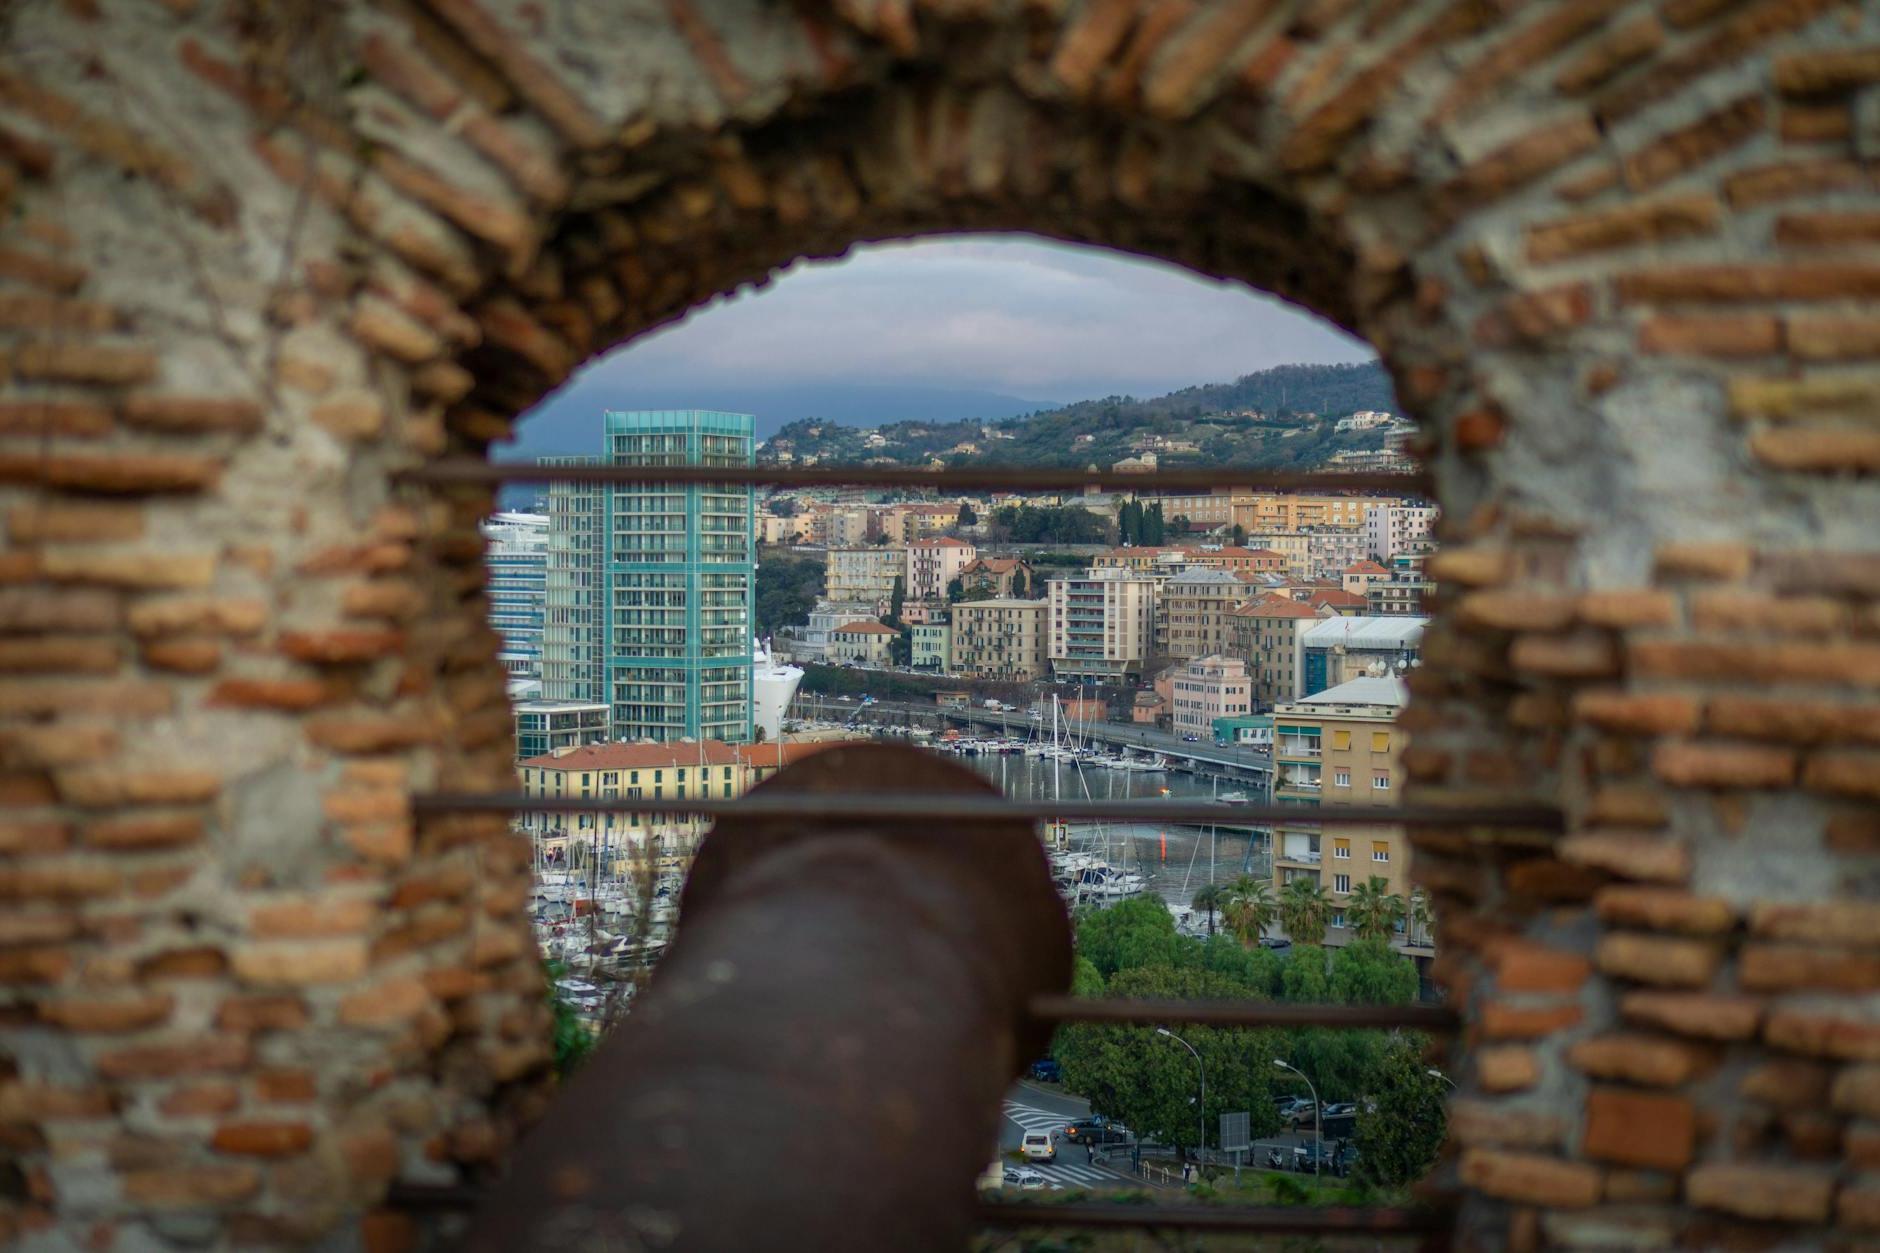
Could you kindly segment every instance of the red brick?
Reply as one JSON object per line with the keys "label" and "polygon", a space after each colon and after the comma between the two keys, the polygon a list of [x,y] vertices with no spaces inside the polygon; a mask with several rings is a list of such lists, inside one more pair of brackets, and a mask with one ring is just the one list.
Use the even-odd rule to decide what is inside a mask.
{"label": "red brick", "polygon": [[1595,899],[1596,912],[1602,921],[1625,925],[1680,932],[1692,935],[1717,935],[1733,930],[1736,920],[1735,908],[1721,898],[1698,896],[1677,889],[1634,885],[1614,885],[1602,889]]}
{"label": "red brick", "polygon": [[1624,159],[1627,184],[1635,191],[1649,189],[1703,164],[1750,139],[1765,128],[1767,109],[1760,95],[1751,95],[1732,102],[1679,129],[1658,138]]}
{"label": "red brick", "polygon": [[1793,95],[1822,95],[1851,91],[1880,81],[1880,47],[1842,47],[1786,53],[1774,58],[1773,82],[1779,91]]}
{"label": "red brick", "polygon": [[227,679],[218,683],[209,693],[206,702],[209,707],[225,707],[279,710],[293,712],[314,708],[336,699],[335,690],[325,681],[309,679]]}
{"label": "red brick", "polygon": [[171,1015],[175,998],[166,994],[149,994],[139,996],[103,998],[76,996],[41,1002],[37,1009],[42,1020],[72,1032],[120,1033],[141,1030],[163,1024]]}
{"label": "red brick", "polygon": [[1676,1171],[1690,1163],[1696,1143],[1696,1109],[1688,1098],[1597,1086],[1588,1097],[1586,1126],[1581,1148],[1586,1157],[1628,1165]]}
{"label": "red brick", "polygon": [[251,995],[231,998],[223,1002],[217,1014],[216,1024],[219,1029],[235,1032],[276,1031],[297,1031],[307,1025],[310,1017],[305,1003],[295,995]]}
{"label": "red brick", "polygon": [[371,661],[399,652],[404,645],[403,632],[354,629],[337,629],[324,631],[283,631],[278,640],[280,651],[293,659],[319,665],[339,665]]}
{"label": "red brick", "polygon": [[14,369],[20,378],[34,381],[131,385],[151,381],[157,374],[158,356],[149,350],[77,341],[27,343],[14,350]]}
{"label": "red brick", "polygon": [[246,398],[166,396],[145,394],[128,397],[121,406],[122,415],[129,425],[168,433],[252,432],[260,428],[263,416],[261,405]]}
{"label": "red brick", "polygon": [[236,950],[233,956],[234,972],[245,981],[255,983],[314,984],[347,982],[363,974],[368,966],[368,948],[363,940],[337,939],[331,940],[285,941],[255,943]]}
{"label": "red brick", "polygon": [[1561,678],[1589,679],[1614,676],[1619,670],[1618,647],[1609,635],[1595,631],[1579,631],[1562,634],[1523,634],[1516,637],[1509,649],[1509,662],[1517,671]]}
{"label": "red brick", "polygon": [[1615,280],[1615,289],[1622,304],[1764,302],[1788,300],[1856,300],[1880,298],[1880,265],[1851,262],[1840,263],[1765,262],[1737,264],[1700,264],[1660,267],[1623,274]]}
{"label": "red brick", "polygon": [[1575,695],[1573,709],[1578,718],[1606,730],[1643,734],[1676,734],[1696,731],[1699,721],[1699,704],[1696,698],[1687,695],[1670,693],[1637,693],[1611,689],[1585,689]]}
{"label": "red brick", "polygon": [[1495,969],[1497,990],[1502,993],[1576,993],[1591,975],[1591,963],[1584,955],[1563,950],[1553,949],[1523,941],[1512,940],[1496,944],[1489,952]]}
{"label": "red brick", "polygon": [[1677,786],[1727,788],[1771,788],[1788,786],[1795,780],[1796,756],[1791,750],[1758,745],[1718,743],[1669,742],[1659,744],[1652,754],[1652,768],[1657,777]]}
{"label": "red brick", "polygon": [[1806,902],[1761,902],[1753,907],[1750,918],[1751,929],[1757,937],[1798,942],[1871,948],[1880,948],[1880,904],[1854,900]]}
{"label": "red brick", "polygon": [[[105,437],[115,431],[116,421],[108,407],[84,402],[31,399],[0,401],[0,435],[88,439]],[[13,512],[30,515],[36,506],[27,506]]]}
{"label": "red brick", "polygon": [[1880,989],[1880,954],[1798,945],[1750,944],[1743,949],[1738,960],[1738,982],[1745,990],[1774,992],[1815,989],[1845,992],[1865,992]]}
{"label": "red brick", "polygon": [[1787,343],[1790,353],[1800,360],[1817,361],[1849,360],[1880,357],[1880,317],[1845,314],[1798,314],[1787,319]]}
{"label": "red brick", "polygon": [[1557,856],[1573,864],[1599,868],[1622,877],[1658,882],[1683,883],[1689,876],[1692,861],[1688,848],[1680,841],[1638,832],[1610,831],[1585,831],[1565,837],[1556,846]]}
{"label": "red brick", "polygon": [[371,928],[378,915],[378,909],[373,902],[362,899],[336,899],[320,896],[309,898],[283,900],[257,906],[249,916],[249,932],[258,938],[268,939],[340,936],[362,934]]}
{"label": "red brick", "polygon": [[1778,219],[1774,232],[1775,241],[1780,245],[1803,247],[1815,246],[1842,247],[1880,241],[1880,211],[1853,211],[1825,212],[1787,214]]}
{"label": "red brick", "polygon": [[1517,137],[1465,167],[1445,191],[1447,200],[1459,208],[1471,208],[1506,194],[1600,145],[1602,138],[1589,115],[1575,115]]}
{"label": "red brick", "polygon": [[1686,1177],[1686,1197],[1691,1204],[1751,1218],[1799,1223],[1818,1223],[1827,1220],[1835,1184],[1831,1173],[1760,1162],[1753,1164],[1705,1164],[1690,1171]]}
{"label": "red brick", "polygon": [[1499,1001],[1487,1001],[1481,1006],[1476,1025],[1480,1037],[1485,1040],[1541,1039],[1572,1027],[1583,1019],[1583,1011],[1577,1003],[1539,1007],[1518,1006]]}
{"label": "red brick", "polygon": [[234,1083],[225,1081],[200,1081],[176,1086],[158,1104],[159,1112],[168,1117],[183,1118],[218,1116],[232,1112],[240,1105],[240,1091]]}
{"label": "red brick", "polygon": [[1793,425],[1783,428],[1751,431],[1748,440],[1749,451],[1757,462],[1778,471],[1806,473],[1827,473],[1848,472],[1858,474],[1880,473],[1880,432],[1860,431],[1832,425]]}
{"label": "red brick", "polygon": [[1595,294],[1590,284],[1574,283],[1520,293],[1505,299],[1478,320],[1473,329],[1475,341],[1484,347],[1499,347],[1517,344],[1539,344],[1590,321],[1595,311]]}
{"label": "red brick", "polygon": [[1529,1154],[1470,1149],[1462,1154],[1460,1174],[1463,1184],[1490,1197],[1553,1208],[1578,1208],[1591,1206],[1599,1200],[1602,1176],[1596,1167],[1582,1163]]}
{"label": "red brick", "polygon": [[1721,315],[1661,315],[1647,319],[1640,327],[1638,342],[1641,351],[1655,354],[1724,357],[1766,356],[1780,352],[1783,345],[1782,328],[1775,316],[1763,314],[1725,314]]}
{"label": "red brick", "polygon": [[235,1165],[194,1165],[166,1167],[125,1172],[120,1178],[124,1196],[137,1205],[160,1209],[175,1208],[192,1209],[233,1204],[251,1198],[260,1192],[262,1184],[259,1174],[250,1167]]}
{"label": "red brick", "polygon": [[196,1034],[170,1043],[149,1043],[127,1046],[97,1055],[94,1060],[95,1073],[109,1079],[148,1079],[244,1070],[251,1055],[247,1041],[238,1037],[219,1037]]}
{"label": "red brick", "polygon": [[1702,987],[1711,981],[1722,962],[1722,952],[1716,945],[1703,941],[1644,934],[1614,932],[1601,937],[1596,952],[1596,965],[1606,974],[1643,983],[1671,986]]}
{"label": "red brick", "polygon": [[260,1070],[253,1076],[256,1098],[263,1102],[281,1104],[304,1104],[314,1102],[318,1097],[318,1084],[312,1072],[304,1069],[277,1069]]}
{"label": "red brick", "polygon": [[1810,790],[1864,800],[1880,800],[1880,751],[1849,749],[1817,751],[1809,756],[1803,771],[1802,784]]}
{"label": "red brick", "polygon": [[219,459],[175,454],[139,453],[106,454],[44,453],[26,454],[8,453],[0,456],[0,482],[38,483],[71,491],[110,494],[194,493],[212,488],[219,480],[224,465]]}
{"label": "red brick", "polygon": [[1538,1082],[1540,1071],[1538,1059],[1532,1049],[1514,1045],[1482,1046],[1474,1055],[1477,1085],[1485,1092],[1505,1093],[1530,1089]]}
{"label": "red brick", "polygon": [[1712,1051],[1677,1039],[1631,1032],[1616,1032],[1576,1042],[1567,1051],[1568,1064],[1594,1077],[1657,1087],[1677,1087],[1709,1069],[1716,1061]]}
{"label": "red brick", "polygon": [[311,1146],[313,1138],[311,1126],[303,1122],[283,1121],[251,1121],[224,1124],[216,1129],[211,1145],[219,1152],[244,1156],[279,1157],[299,1154]]}
{"label": "red brick", "polygon": [[1777,1009],[1769,1014],[1763,1026],[1763,1039],[1776,1047],[1813,1056],[1833,1057],[1855,1061],[1880,1061],[1880,1022],[1802,1009]]}

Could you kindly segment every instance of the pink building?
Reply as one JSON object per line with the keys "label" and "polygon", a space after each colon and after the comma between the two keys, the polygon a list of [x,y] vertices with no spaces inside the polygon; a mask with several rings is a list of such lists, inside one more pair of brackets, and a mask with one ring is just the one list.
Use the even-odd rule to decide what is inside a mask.
{"label": "pink building", "polygon": [[905,592],[908,600],[944,600],[949,583],[976,557],[976,549],[970,544],[955,538],[943,537],[915,540],[909,543],[906,550]]}
{"label": "pink building", "polygon": [[1172,683],[1173,699],[1172,728],[1177,734],[1211,736],[1214,719],[1223,717],[1244,716],[1251,712],[1252,682],[1245,662],[1237,658],[1216,654],[1194,660],[1176,672]]}

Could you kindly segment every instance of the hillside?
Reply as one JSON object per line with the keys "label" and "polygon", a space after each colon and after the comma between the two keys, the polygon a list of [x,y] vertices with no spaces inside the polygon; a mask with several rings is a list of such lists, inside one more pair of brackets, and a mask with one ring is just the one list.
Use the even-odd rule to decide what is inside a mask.
{"label": "hillside", "polygon": [[999,422],[900,422],[865,430],[810,418],[785,425],[762,451],[764,460],[814,457],[818,462],[920,464],[936,458],[953,465],[985,463],[1061,467],[1109,464],[1152,446],[1166,465],[1259,465],[1279,469],[1300,469],[1320,464],[1335,451],[1383,447],[1380,431],[1334,432],[1337,419],[1365,410],[1397,411],[1394,396],[1382,367],[1374,362],[1344,366],[1288,365],[1248,375],[1233,382],[1198,386],[1148,400],[1121,396],[1081,402]]}

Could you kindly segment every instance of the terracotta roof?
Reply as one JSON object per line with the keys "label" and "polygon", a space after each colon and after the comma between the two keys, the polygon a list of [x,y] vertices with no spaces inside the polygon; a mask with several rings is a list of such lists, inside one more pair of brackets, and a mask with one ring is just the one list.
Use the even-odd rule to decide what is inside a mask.
{"label": "terracotta roof", "polygon": [[1369,605],[1365,596],[1334,588],[1321,588],[1313,591],[1309,599],[1309,604],[1316,606],[1326,605],[1336,608],[1361,608]]}
{"label": "terracotta roof", "polygon": [[710,766],[738,764],[738,747],[716,740],[688,742],[603,744],[580,747],[558,755],[553,753],[522,760],[519,764],[526,767],[579,771],[698,765],[701,760]]}
{"label": "terracotta roof", "polygon": [[1343,573],[1349,574],[1360,573],[1368,574],[1372,573],[1387,574],[1388,572],[1383,566],[1369,559],[1363,559],[1347,567]]}
{"label": "terracotta roof", "polygon": [[909,543],[908,548],[946,548],[950,547],[969,548],[974,546],[966,542],[950,536],[914,540]]}
{"label": "terracotta roof", "polygon": [[893,628],[878,622],[858,622],[844,625],[835,629],[832,634],[857,634],[898,635],[898,631]]}
{"label": "terracotta roof", "polygon": [[777,766],[780,746],[783,764],[787,766],[824,750],[869,743],[865,740],[830,740],[786,741],[780,745],[775,742],[735,746],[738,756],[747,765],[758,768],[773,768]]}
{"label": "terracotta roof", "polygon": [[1019,558],[1003,557],[978,557],[961,569],[961,573],[980,572],[1000,574],[1015,570],[1020,564]]}
{"label": "terracotta roof", "polygon": [[1267,595],[1233,610],[1236,615],[1254,617],[1297,618],[1315,618],[1319,616],[1314,608],[1282,595]]}

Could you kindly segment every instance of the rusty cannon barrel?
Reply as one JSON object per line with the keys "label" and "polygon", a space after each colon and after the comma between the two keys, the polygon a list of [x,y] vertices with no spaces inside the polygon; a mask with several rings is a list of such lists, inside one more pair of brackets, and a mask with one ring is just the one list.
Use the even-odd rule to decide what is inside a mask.
{"label": "rusty cannon barrel", "polygon": [[801,813],[788,817],[723,817],[701,847],[682,899],[681,921],[672,947],[632,1010],[521,1143],[508,1174],[474,1214],[470,1249],[959,1250],[972,1231],[975,1180],[994,1154],[1003,1091],[1048,1044],[1049,1029],[1026,1016],[1029,997],[1066,990],[1072,961],[1070,927],[1031,824],[1004,820],[942,825],[916,818],[886,822],[818,813],[818,798],[862,792],[985,794],[995,789],[972,771],[907,747],[835,747],[799,762],[756,790],[801,799]]}

